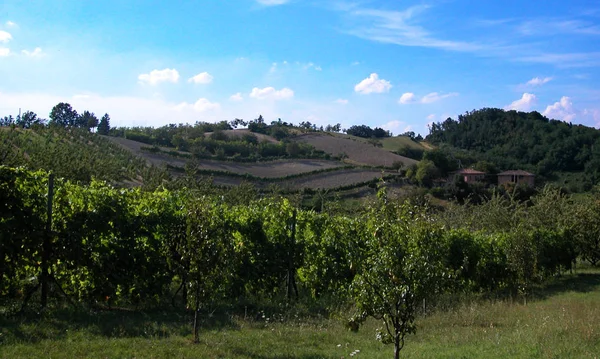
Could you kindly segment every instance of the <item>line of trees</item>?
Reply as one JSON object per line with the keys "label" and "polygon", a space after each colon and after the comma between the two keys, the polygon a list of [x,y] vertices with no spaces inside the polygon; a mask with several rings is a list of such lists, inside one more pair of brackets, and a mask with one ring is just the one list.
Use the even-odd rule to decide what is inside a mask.
{"label": "line of trees", "polygon": [[0,127],[5,127],[14,126],[27,129],[36,127],[53,126],[67,128],[83,128],[89,131],[95,130],[102,135],[108,135],[110,130],[110,116],[106,113],[99,119],[94,113],[86,110],[80,114],[67,103],[61,102],[53,107],[49,115],[49,120],[40,117],[35,113],[31,111],[27,111],[15,118],[11,115],[0,118]]}
{"label": "line of trees", "polygon": [[[384,342],[393,343],[398,354],[406,336],[416,330],[415,320],[423,300],[433,303],[443,293],[509,290],[528,299],[536,283],[572,268],[578,257],[596,265],[600,260],[600,202],[593,198],[577,202],[555,190],[547,189],[532,199],[530,207],[498,196],[480,206],[452,206],[444,212],[433,211],[427,206],[414,201],[393,201],[381,190],[378,199],[355,217],[301,210],[289,199],[277,198],[248,199],[235,205],[219,197],[206,196],[198,189],[143,191],[139,189],[117,189],[96,180],[85,186],[58,179],[54,184],[54,195],[48,212],[48,173],[0,167],[0,293],[3,301],[28,301],[38,288],[46,286],[76,302],[102,306],[127,305],[143,308],[169,303],[190,308],[198,315],[201,309],[221,303],[232,305],[250,300],[288,301],[303,295],[312,298],[335,297],[341,303],[352,303],[356,311],[349,319],[355,326],[368,317],[379,318],[384,326],[377,336]],[[41,245],[46,237],[47,247]]]}

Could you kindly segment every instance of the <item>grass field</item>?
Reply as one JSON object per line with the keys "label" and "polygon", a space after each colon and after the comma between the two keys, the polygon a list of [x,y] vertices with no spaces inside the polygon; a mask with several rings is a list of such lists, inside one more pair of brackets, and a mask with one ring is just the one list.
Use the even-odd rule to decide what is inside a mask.
{"label": "grass field", "polygon": [[[315,317],[295,316],[293,310],[282,316],[267,314],[244,318],[244,314],[215,316],[204,322],[199,344],[193,344],[191,338],[191,314],[171,311],[146,313],[105,311],[95,312],[69,310],[44,313],[42,319],[36,319],[36,315],[5,317],[0,315],[0,358],[248,358],[271,359],[295,358],[300,359],[335,358],[392,358],[393,348],[376,342],[374,333],[379,323],[370,321],[356,333],[348,331],[340,320]],[[418,334],[409,336],[400,356],[405,358],[600,358],[600,272],[587,270],[577,274],[564,276],[542,289],[535,290],[536,298],[527,305],[505,300],[464,302],[448,310],[431,314],[418,320]]]}

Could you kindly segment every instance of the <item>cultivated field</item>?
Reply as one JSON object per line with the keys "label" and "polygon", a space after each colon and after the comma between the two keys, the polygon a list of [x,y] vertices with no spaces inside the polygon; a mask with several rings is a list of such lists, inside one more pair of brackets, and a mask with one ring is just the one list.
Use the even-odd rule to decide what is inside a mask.
{"label": "cultivated field", "polygon": [[348,186],[364,182],[369,181],[375,178],[381,178],[383,173],[379,170],[343,170],[333,172],[314,175],[291,180],[282,183],[283,187],[289,186],[289,187],[297,189],[301,188],[324,189],[328,189],[343,186]]}
{"label": "cultivated field", "polygon": [[[224,161],[206,160],[197,160],[200,169],[222,171],[237,174],[249,174],[253,176],[267,178],[277,178],[304,173],[345,166],[342,162],[336,161],[304,159],[299,159],[295,160],[285,160],[269,161],[253,163],[241,163]],[[141,148],[150,146],[139,142],[121,138],[111,137],[107,137],[111,140],[123,146],[156,166],[168,165],[183,168],[188,161],[184,158],[180,158],[160,153],[153,153],[146,151]],[[168,151],[173,149],[164,148],[162,149]]]}
{"label": "cultivated field", "polygon": [[[257,137],[259,142],[263,142],[278,143],[279,141],[272,137],[264,134],[251,132],[250,130],[246,129],[236,129],[234,130],[228,130],[220,131],[225,134],[230,138],[240,138],[244,135],[248,134],[252,134]],[[204,134],[205,136],[209,137],[212,135],[212,131]]]}
{"label": "cultivated field", "polygon": [[341,154],[345,154],[350,162],[366,165],[375,166],[385,166],[390,167],[396,162],[402,162],[406,167],[416,163],[418,161],[401,156],[392,153],[384,149],[376,147],[363,141],[343,137],[332,134],[310,133],[296,137],[296,140],[313,145],[317,150],[321,150],[332,155],[337,156]]}

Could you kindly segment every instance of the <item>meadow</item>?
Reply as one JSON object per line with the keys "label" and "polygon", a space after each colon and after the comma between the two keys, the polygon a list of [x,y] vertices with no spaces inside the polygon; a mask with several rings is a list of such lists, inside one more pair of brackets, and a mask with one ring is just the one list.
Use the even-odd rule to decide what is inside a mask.
{"label": "meadow", "polygon": [[[0,358],[258,358],[262,359],[373,358],[392,358],[393,346],[382,344],[375,339],[375,329],[381,325],[378,321],[369,320],[356,332],[349,331],[345,324],[343,313],[327,317],[308,314],[307,308],[300,302],[286,309],[252,313],[240,309],[219,316],[204,312],[199,344],[193,344],[190,322],[194,319],[190,312],[168,309],[139,312],[120,310],[91,310],[68,308],[51,308],[39,315],[33,312],[19,315],[0,316]],[[526,306],[520,301],[507,298],[485,299],[475,297],[461,298],[417,318],[417,334],[409,336],[401,353],[401,358],[597,358],[600,352],[600,271],[587,267],[554,279],[534,291],[534,298]]]}

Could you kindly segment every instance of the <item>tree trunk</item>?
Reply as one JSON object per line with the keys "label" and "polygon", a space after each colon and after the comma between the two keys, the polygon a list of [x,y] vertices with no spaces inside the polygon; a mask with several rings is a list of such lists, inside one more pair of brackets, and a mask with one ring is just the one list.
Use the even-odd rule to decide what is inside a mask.
{"label": "tree trunk", "polygon": [[400,351],[401,350],[400,346],[400,342],[398,338],[396,338],[396,340],[394,342],[394,359],[399,359]]}

